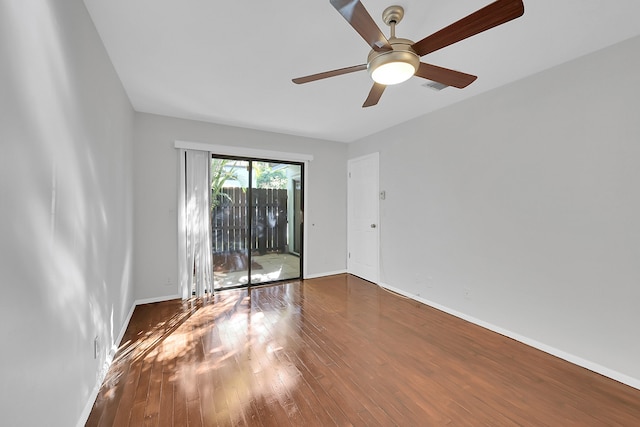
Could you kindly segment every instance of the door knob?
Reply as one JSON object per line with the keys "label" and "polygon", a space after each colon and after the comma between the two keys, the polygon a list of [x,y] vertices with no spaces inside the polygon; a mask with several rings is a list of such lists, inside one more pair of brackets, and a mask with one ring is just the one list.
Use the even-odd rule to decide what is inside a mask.
{"label": "door knob", "polygon": [[376,228],[376,224],[371,224],[370,227],[372,228]]}

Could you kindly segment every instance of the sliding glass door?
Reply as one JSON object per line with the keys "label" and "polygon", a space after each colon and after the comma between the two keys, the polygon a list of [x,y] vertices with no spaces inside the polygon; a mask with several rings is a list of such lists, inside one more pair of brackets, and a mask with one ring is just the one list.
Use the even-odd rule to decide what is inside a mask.
{"label": "sliding glass door", "polygon": [[213,157],[211,161],[212,247],[214,278],[214,286],[217,290],[260,284],[301,277],[302,265],[303,164],[253,159]]}

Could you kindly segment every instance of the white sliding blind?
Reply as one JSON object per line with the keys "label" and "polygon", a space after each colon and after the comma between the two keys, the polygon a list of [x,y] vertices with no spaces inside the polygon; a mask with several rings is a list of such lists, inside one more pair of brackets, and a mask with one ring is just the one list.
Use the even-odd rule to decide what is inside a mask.
{"label": "white sliding blind", "polygon": [[210,152],[180,149],[180,179],[178,209],[178,236],[180,291],[183,299],[191,298],[193,289],[198,298],[213,293],[213,283],[211,245],[210,212]]}

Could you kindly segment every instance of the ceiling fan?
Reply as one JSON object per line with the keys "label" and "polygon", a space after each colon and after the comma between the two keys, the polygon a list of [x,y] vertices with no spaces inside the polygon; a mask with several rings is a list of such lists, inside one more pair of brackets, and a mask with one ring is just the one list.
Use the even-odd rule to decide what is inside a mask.
{"label": "ceiling fan", "polygon": [[420,57],[522,16],[524,12],[523,0],[498,0],[417,42],[395,36],[395,27],[404,17],[404,9],[400,6],[390,6],[384,10],[382,16],[384,23],[390,26],[390,37],[387,39],[359,0],[329,0],[337,10],[372,48],[367,59],[367,63],[292,79],[295,84],[301,84],[363,70],[368,70],[374,83],[362,107],[369,107],[377,104],[387,85],[399,84],[415,75],[448,86],[463,88],[475,81],[477,77],[469,74],[420,62]]}

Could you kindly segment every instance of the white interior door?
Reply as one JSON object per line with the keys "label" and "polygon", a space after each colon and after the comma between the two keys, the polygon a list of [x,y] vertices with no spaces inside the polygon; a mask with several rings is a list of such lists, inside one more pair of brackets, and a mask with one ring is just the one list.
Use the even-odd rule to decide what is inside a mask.
{"label": "white interior door", "polygon": [[378,283],[379,246],[379,156],[377,152],[369,155],[349,160],[348,165],[348,259],[347,266],[348,272],[374,283]]}

